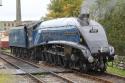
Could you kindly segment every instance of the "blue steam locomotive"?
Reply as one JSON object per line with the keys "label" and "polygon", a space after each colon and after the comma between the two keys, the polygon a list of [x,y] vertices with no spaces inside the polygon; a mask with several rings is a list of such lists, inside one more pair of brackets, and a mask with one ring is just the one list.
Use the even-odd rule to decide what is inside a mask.
{"label": "blue steam locomotive", "polygon": [[9,36],[9,45],[11,49],[12,54],[18,57],[32,59],[39,61],[46,61],[46,62],[62,66],[72,68],[76,68],[86,72],[90,70],[102,71],[103,73],[106,69],[106,64],[108,61],[112,61],[114,59],[115,53],[114,49],[110,44],[109,46],[105,32],[105,31],[101,25],[97,22],[92,20],[89,20],[89,15],[85,14],[84,14],[77,18],[73,17],[69,18],[60,18],[52,20],[46,21],[39,23],[36,24],[31,27],[25,26],[25,25],[12,28],[10,31]]}

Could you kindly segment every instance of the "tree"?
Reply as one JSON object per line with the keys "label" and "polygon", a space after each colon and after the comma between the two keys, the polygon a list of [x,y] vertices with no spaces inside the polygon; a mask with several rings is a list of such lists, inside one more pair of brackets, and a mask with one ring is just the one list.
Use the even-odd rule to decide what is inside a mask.
{"label": "tree", "polygon": [[96,20],[105,18],[105,16],[111,12],[114,8],[114,7],[116,4],[116,0],[96,0],[95,4],[93,5],[90,12],[91,12],[91,17]]}
{"label": "tree", "polygon": [[46,16],[47,18],[51,19],[52,18],[65,17],[78,16],[80,12],[81,5],[83,1],[84,0],[52,0],[51,3],[50,3],[48,8],[49,12]]}
{"label": "tree", "polygon": [[[125,53],[125,34],[124,36],[125,32],[125,0],[117,0],[116,4],[111,8],[111,6],[108,6],[108,4],[105,4],[105,5],[104,4],[103,2],[100,4],[98,5],[101,5],[100,9],[104,9],[105,10],[100,10],[100,12],[102,11],[106,11],[105,13],[101,14],[102,15],[98,17],[98,21],[105,27],[108,37],[110,44],[111,44],[115,47],[116,51],[117,54],[120,55],[124,55]],[[112,2],[108,3],[110,4],[112,4],[115,3],[111,1],[114,1],[115,0],[109,0]],[[96,1],[100,1],[100,2],[104,0],[98,0]],[[103,4],[104,6],[102,6],[101,4]],[[101,18],[101,16],[102,17],[104,18]]]}

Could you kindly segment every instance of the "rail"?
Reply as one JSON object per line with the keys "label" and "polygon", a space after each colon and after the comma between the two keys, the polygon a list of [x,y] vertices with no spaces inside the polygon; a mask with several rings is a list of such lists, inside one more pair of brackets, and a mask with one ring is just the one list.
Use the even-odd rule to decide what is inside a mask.
{"label": "rail", "polygon": [[[73,70],[71,71],[77,75],[81,76],[85,78],[95,80],[102,83],[112,83],[112,82],[105,79],[100,79],[102,78],[91,75],[86,74],[76,71]],[[7,54],[6,55],[14,58],[27,63],[33,65],[33,66],[41,68],[40,66],[32,62],[31,62],[24,60],[21,59],[13,56],[9,54],[2,52],[3,54]],[[74,83],[74,82],[67,78],[65,78],[61,76],[60,77],[57,73],[50,71],[46,71],[48,72],[55,76],[67,81],[69,83]],[[42,68],[42,69],[46,70],[43,68]]]}
{"label": "rail", "polygon": [[[2,52],[2,54],[6,55],[13,58],[21,61],[31,65],[35,67],[40,68],[43,70],[45,71],[43,72],[46,72],[55,76],[58,78],[62,79],[63,80],[68,83],[75,83],[69,79],[63,77],[58,75],[58,74],[55,73],[51,71],[45,70],[45,69],[40,67],[37,65],[27,61],[21,59],[13,56],[11,56]],[[14,64],[7,60],[8,59],[2,58],[0,55],[0,58],[7,62],[13,66],[17,68],[22,70],[22,71],[26,72],[27,76],[28,75],[37,80],[38,80],[38,83],[47,83],[43,81],[42,81],[38,78],[29,73],[27,73],[27,71],[26,71],[17,65]]]}

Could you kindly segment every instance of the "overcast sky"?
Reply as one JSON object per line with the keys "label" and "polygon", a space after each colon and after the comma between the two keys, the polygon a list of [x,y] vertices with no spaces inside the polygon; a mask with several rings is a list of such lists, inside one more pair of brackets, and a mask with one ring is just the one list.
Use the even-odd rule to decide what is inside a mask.
{"label": "overcast sky", "polygon": [[[50,2],[50,0],[21,0],[21,4],[22,16],[22,20],[39,20],[43,15],[44,17],[47,12],[47,7]],[[2,0],[2,5],[4,6],[0,6],[0,21],[3,20],[15,20],[16,18],[16,0]]]}

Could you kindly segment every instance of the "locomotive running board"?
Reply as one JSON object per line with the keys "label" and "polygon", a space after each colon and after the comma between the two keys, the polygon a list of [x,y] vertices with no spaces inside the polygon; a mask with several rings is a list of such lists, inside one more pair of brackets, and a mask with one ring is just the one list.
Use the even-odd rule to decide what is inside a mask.
{"label": "locomotive running board", "polygon": [[47,41],[49,42],[40,43],[40,44],[33,47],[36,47],[41,45],[54,44],[62,44],[74,47],[75,48],[82,50],[88,50],[86,47],[78,43],[73,42],[69,41]]}

